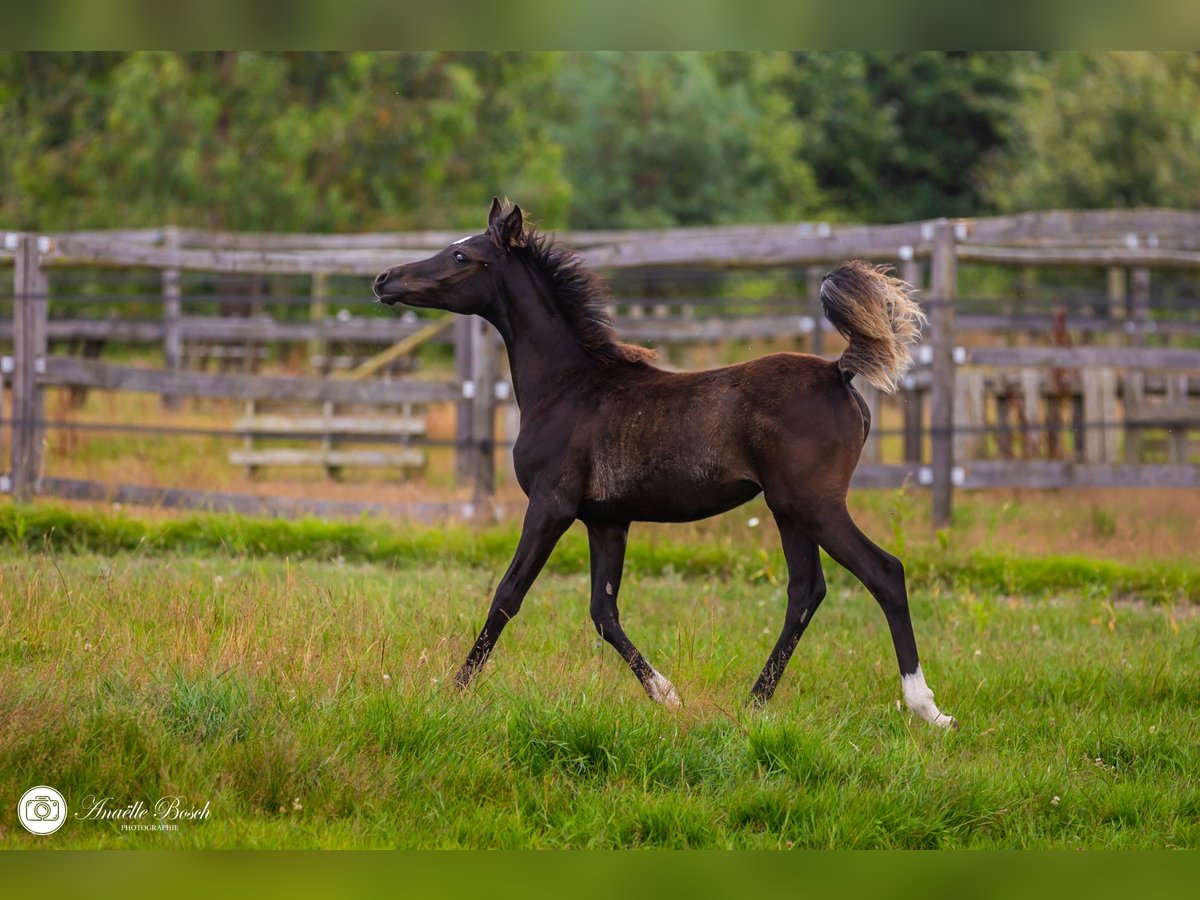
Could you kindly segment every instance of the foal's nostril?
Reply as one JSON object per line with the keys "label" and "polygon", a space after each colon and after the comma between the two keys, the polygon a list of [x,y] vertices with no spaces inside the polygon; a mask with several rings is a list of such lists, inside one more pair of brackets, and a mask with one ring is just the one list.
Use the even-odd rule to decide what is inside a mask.
{"label": "foal's nostril", "polygon": [[389,274],[388,272],[383,272],[378,275],[374,281],[374,290],[378,293],[384,283],[387,279]]}

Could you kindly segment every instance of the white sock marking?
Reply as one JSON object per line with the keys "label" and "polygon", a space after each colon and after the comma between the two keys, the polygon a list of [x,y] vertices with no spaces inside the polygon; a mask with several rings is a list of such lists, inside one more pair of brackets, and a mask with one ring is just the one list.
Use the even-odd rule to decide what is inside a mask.
{"label": "white sock marking", "polygon": [[681,706],[681,702],[673,684],[656,670],[651,669],[653,673],[646,685],[646,690],[651,699],[671,709],[676,709]]}
{"label": "white sock marking", "polygon": [[914,673],[902,676],[902,685],[905,701],[909,708],[927,722],[945,728],[956,728],[957,724],[954,718],[940,712],[934,701],[934,693],[927,685],[919,665]]}

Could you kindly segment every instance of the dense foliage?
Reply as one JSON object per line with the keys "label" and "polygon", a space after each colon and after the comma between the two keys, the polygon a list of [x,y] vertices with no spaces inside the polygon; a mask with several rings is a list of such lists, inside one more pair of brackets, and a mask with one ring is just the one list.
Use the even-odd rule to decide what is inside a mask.
{"label": "dense foliage", "polygon": [[1196,205],[1200,179],[1193,147],[1200,127],[1200,55],[1190,53],[843,52],[825,53],[460,53],[440,52],[3,53],[0,59],[0,223],[7,227],[53,229],[178,224],[242,229],[353,230],[474,225],[483,200],[495,193],[513,195],[550,227],[615,227],[825,218],[882,222],[1053,206]]}

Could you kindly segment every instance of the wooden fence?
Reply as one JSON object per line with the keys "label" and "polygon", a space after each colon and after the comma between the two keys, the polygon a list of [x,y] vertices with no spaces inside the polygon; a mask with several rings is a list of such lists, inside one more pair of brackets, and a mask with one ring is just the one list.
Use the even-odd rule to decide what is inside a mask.
{"label": "wooden fence", "polygon": [[[918,362],[897,401],[866,390],[878,422],[855,477],[860,486],[894,487],[909,483],[930,488],[935,524],[949,523],[954,489],[1001,486],[1043,487],[1149,485],[1200,487],[1200,467],[1193,465],[1189,431],[1200,427],[1194,396],[1200,393],[1200,318],[1155,315],[1150,274],[1156,270],[1200,271],[1200,214],[1162,209],[1040,213],[972,220],[940,220],[883,226],[834,226],[818,223],[620,232],[568,232],[559,236],[593,265],[611,271],[686,268],[796,270],[808,293],[799,308],[760,314],[706,315],[703,308],[668,298],[625,306],[617,320],[625,338],[653,344],[705,344],[720,341],[799,341],[813,353],[834,353],[817,300],[821,272],[832,263],[852,256],[892,263],[920,290],[930,319]],[[13,265],[13,316],[0,330],[13,346],[2,367],[11,390],[9,489],[21,500],[38,493],[116,497],[222,508],[272,508],[264,499],[68,482],[41,474],[47,387],[151,392],[175,406],[185,396],[343,404],[455,403],[458,475],[474,484],[473,509],[488,503],[495,483],[497,405],[510,401],[494,332],[477,318],[456,320],[450,339],[455,349],[455,377],[440,381],[291,377],[187,371],[184,347],[192,341],[302,344],[318,356],[332,343],[400,343],[428,322],[358,315],[345,321],[328,315],[330,276],[361,276],[365,310],[369,278],[390,265],[422,258],[461,235],[439,232],[350,235],[276,235],[154,230],[5,235],[0,262]],[[970,265],[1006,266],[1021,270],[1082,267],[1108,272],[1108,290],[1098,314],[1058,313],[1031,305],[1003,313],[967,309],[958,296],[959,268]],[[161,279],[161,317],[148,321],[48,317],[51,274],[80,267],[150,270]],[[183,275],[187,272],[311,277],[310,319],[183,315]],[[48,352],[52,341],[161,344],[164,368],[155,370]],[[1032,335],[1042,346],[971,346],[959,339],[977,333]],[[1107,342],[1099,346],[1068,346],[1051,338],[1083,329]],[[1165,432],[1166,460],[1145,461],[1142,450]],[[885,463],[883,447],[894,435],[902,446],[902,459]],[[897,409],[902,424],[896,434],[881,426]]]}

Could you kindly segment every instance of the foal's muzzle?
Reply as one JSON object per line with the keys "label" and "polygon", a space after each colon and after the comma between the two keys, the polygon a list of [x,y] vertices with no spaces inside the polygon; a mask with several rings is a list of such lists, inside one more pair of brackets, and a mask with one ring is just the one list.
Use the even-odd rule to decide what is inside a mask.
{"label": "foal's muzzle", "polygon": [[396,282],[400,282],[403,276],[402,270],[397,268],[384,271],[377,276],[373,284],[373,292],[380,301],[389,305],[393,305],[401,300],[401,293],[395,289],[397,283],[390,291],[386,284],[394,277]]}

